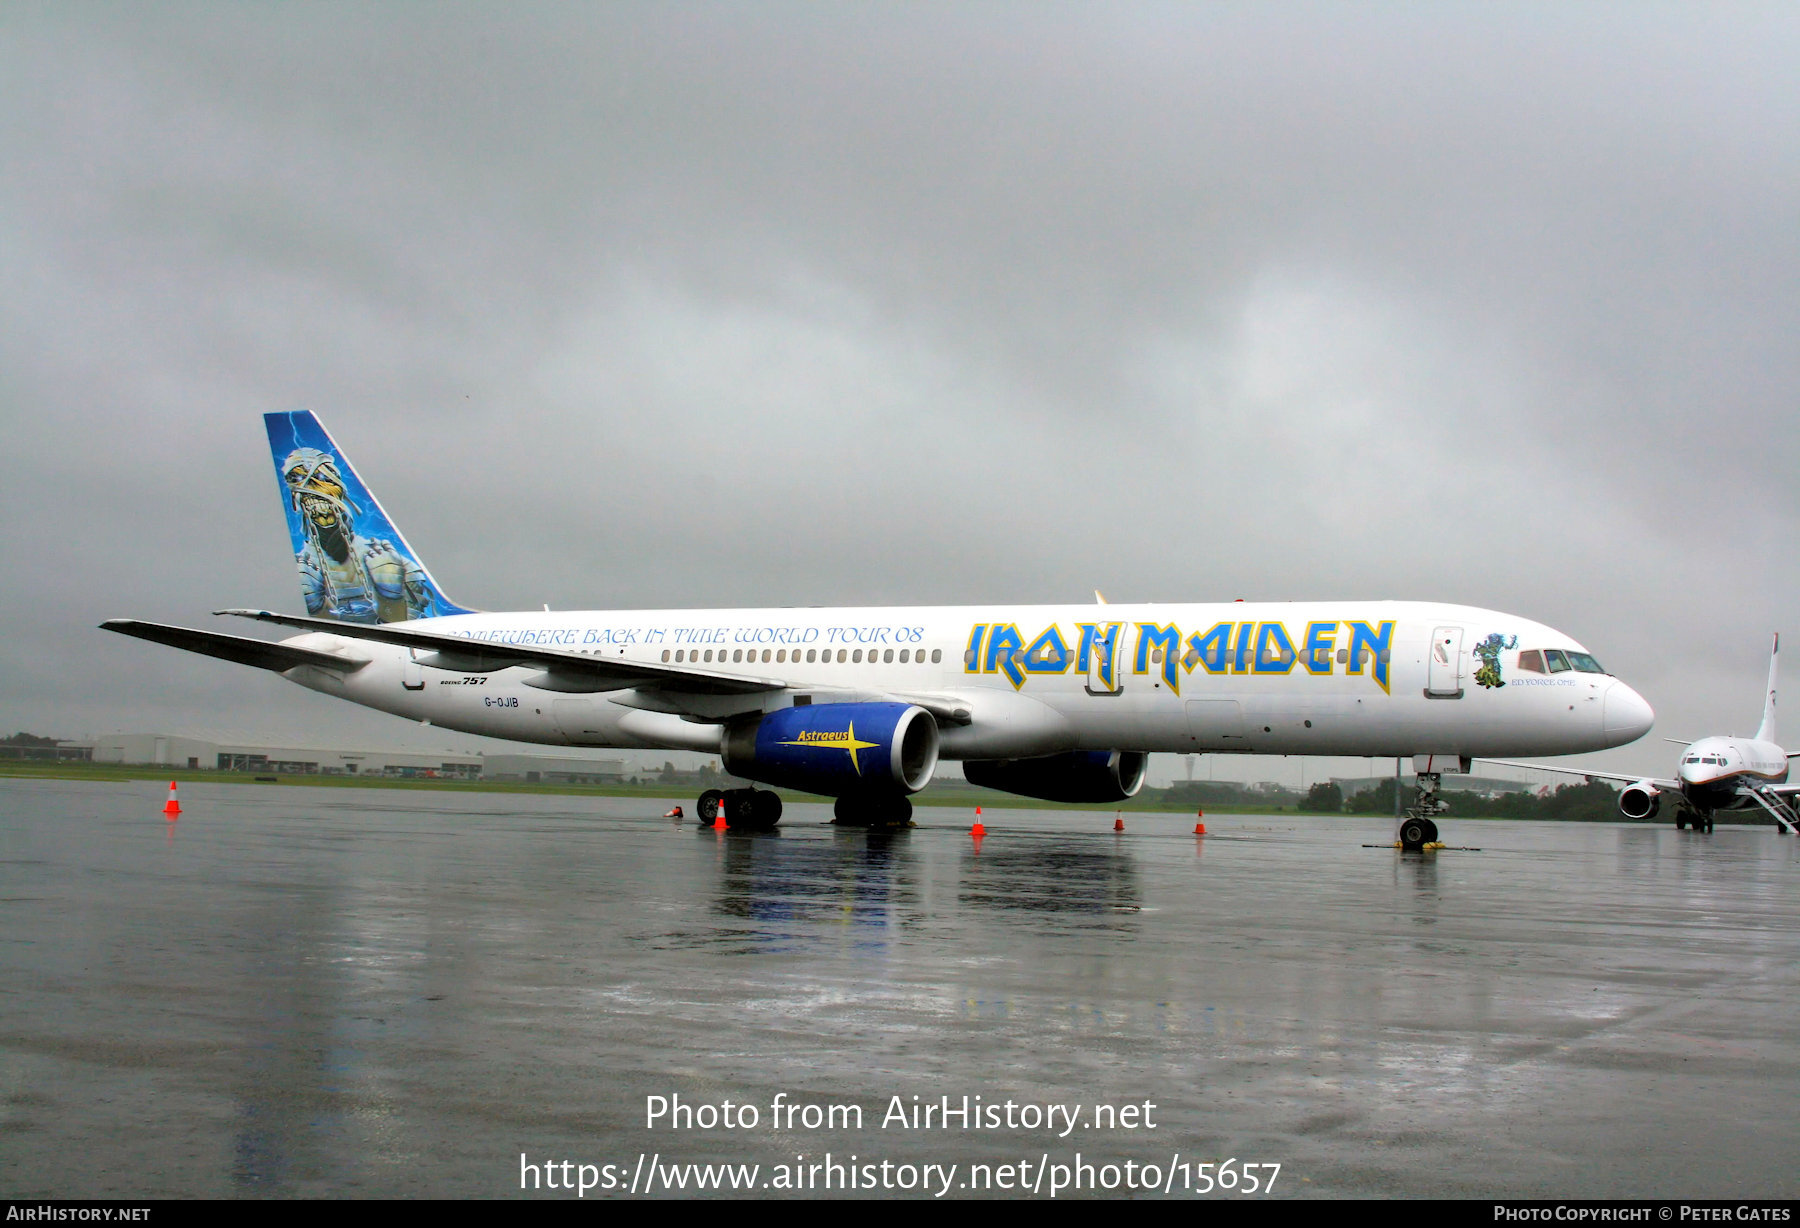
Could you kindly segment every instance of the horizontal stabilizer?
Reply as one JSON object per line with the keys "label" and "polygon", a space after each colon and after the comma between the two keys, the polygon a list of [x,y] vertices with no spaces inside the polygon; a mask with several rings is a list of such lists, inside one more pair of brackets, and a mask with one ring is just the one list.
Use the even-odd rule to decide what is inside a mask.
{"label": "horizontal stabilizer", "polygon": [[249,638],[127,619],[113,619],[100,624],[100,628],[241,664],[282,672],[305,664],[349,673],[363,667],[368,661],[351,659],[321,651]]}

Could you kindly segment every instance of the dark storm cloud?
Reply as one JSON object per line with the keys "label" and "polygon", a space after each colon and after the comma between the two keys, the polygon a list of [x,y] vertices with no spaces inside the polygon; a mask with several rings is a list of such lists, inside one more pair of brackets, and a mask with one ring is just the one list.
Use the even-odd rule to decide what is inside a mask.
{"label": "dark storm cloud", "polygon": [[[119,614],[193,621],[211,607],[295,604],[258,413],[318,409],[455,596],[488,607],[1044,600],[1352,596],[1439,598],[1504,608],[1569,629],[1652,697],[1663,733],[1699,734],[1753,721],[1768,631],[1793,625],[1800,256],[1800,23],[1782,6],[617,6],[559,7],[10,7],[0,27],[5,439],[9,720],[39,730],[238,725],[298,737],[319,721],[393,743],[406,729],[232,670],[100,636],[92,623]],[[1666,767],[1654,746],[1620,753],[1644,769]]]}

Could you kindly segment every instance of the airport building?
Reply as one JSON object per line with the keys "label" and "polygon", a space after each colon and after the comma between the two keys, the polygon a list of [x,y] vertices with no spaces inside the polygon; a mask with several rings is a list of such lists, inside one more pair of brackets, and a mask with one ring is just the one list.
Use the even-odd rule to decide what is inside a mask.
{"label": "airport building", "polygon": [[446,779],[594,784],[617,783],[625,776],[623,760],[529,755],[505,753],[492,755],[368,750],[348,750],[239,744],[161,733],[108,734],[89,743],[62,743],[73,758],[76,748],[86,748],[92,762],[273,774],[309,774]]}
{"label": "airport building", "polygon": [[[1511,793],[1537,791],[1541,786],[1521,780],[1465,775],[1446,775],[1442,787],[1446,791],[1468,792],[1491,798]],[[1346,800],[1358,793],[1392,783],[1395,777],[1391,774],[1377,776],[1350,778],[1331,777],[1331,782],[1339,787]],[[1408,772],[1400,780],[1402,789],[1417,788],[1417,778]]]}

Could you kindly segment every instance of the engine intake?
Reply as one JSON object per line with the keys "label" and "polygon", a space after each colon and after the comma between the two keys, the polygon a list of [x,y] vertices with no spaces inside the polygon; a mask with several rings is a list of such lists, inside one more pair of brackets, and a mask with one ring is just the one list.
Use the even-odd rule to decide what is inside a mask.
{"label": "engine intake", "polygon": [[1077,751],[1039,758],[1011,760],[973,760],[964,762],[964,774],[972,784],[1055,802],[1084,803],[1106,803],[1122,801],[1136,794],[1143,784],[1148,755],[1142,752]]}
{"label": "engine intake", "polygon": [[1628,818],[1635,820],[1652,818],[1657,814],[1660,804],[1660,790],[1648,781],[1640,781],[1630,785],[1621,791],[1618,803],[1620,811]]}
{"label": "engine intake", "polygon": [[921,707],[898,703],[813,704],[782,709],[730,727],[725,737],[723,760],[727,772],[746,779],[832,797],[862,794],[904,795],[920,791],[930,780],[938,760],[939,738],[935,720]]}

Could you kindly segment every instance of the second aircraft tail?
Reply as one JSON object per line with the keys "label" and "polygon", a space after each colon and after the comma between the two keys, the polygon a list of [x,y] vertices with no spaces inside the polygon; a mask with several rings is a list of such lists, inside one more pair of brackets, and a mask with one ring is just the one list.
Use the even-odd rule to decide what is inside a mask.
{"label": "second aircraft tail", "polygon": [[1779,648],[1779,634],[1775,633],[1773,641],[1770,665],[1767,682],[1762,722],[1756,736],[1759,741],[1775,742],[1777,737],[1776,722],[1777,688],[1777,672]]}
{"label": "second aircraft tail", "polygon": [[309,411],[265,414],[265,422],[308,614],[358,623],[384,623],[471,612],[449,600],[316,417]]}

